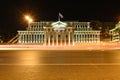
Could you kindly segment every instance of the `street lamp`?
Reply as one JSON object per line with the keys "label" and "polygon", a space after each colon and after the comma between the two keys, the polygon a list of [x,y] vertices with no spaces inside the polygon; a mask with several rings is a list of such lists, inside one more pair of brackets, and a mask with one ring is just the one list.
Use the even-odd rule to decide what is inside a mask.
{"label": "street lamp", "polygon": [[33,20],[30,16],[26,15],[25,18],[28,22],[29,23],[33,22]]}
{"label": "street lamp", "polygon": [[31,22],[32,24],[33,20],[30,16],[26,15],[25,18],[28,22],[28,29],[30,25]]}

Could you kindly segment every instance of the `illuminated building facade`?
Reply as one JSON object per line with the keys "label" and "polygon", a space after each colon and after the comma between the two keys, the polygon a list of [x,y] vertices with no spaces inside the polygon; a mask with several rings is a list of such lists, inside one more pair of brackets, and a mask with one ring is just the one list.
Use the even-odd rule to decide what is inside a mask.
{"label": "illuminated building facade", "polygon": [[109,31],[110,33],[110,40],[113,42],[119,42],[120,40],[120,22],[118,22],[115,26],[115,28],[114,28]]}
{"label": "illuminated building facade", "polygon": [[80,43],[96,43],[100,42],[100,31],[98,30],[92,30],[92,28],[90,26],[90,22],[73,22],[67,21],[69,22],[56,21],[58,22],[33,22],[28,25],[28,29],[24,31],[18,31],[19,38],[18,39],[18,43],[30,44],[34,44],[51,45],[74,45]]}

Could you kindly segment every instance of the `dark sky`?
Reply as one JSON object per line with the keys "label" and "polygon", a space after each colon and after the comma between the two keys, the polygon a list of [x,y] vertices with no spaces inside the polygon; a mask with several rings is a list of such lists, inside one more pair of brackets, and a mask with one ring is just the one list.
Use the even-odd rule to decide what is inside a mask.
{"label": "dark sky", "polygon": [[88,21],[92,20],[109,21],[117,21],[119,20],[120,12],[120,1],[114,1],[116,0],[111,1],[107,0],[101,1],[103,0],[97,1],[99,0],[94,1],[96,0],[5,0],[1,2],[0,3],[0,10],[1,8],[0,15],[0,35],[4,36],[5,37],[10,37],[14,36],[11,34],[16,34],[17,32],[17,30],[21,30],[26,29],[27,25],[27,23],[24,18],[25,13],[26,14],[30,14],[34,19],[34,21],[57,21],[59,11],[65,17],[61,20],[66,21]]}

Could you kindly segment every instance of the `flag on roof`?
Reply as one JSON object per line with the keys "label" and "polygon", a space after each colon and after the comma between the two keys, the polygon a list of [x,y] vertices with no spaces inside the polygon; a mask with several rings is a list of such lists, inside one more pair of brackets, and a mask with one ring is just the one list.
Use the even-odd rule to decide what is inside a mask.
{"label": "flag on roof", "polygon": [[59,17],[62,18],[63,18],[63,16],[60,12],[59,14]]}

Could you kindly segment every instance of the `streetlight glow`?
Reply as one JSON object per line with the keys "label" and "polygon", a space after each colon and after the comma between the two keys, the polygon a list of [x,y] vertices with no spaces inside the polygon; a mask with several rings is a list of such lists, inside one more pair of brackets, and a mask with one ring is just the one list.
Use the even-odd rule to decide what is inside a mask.
{"label": "streetlight glow", "polygon": [[27,15],[26,17],[25,15],[25,19],[28,20],[31,18]]}
{"label": "streetlight glow", "polygon": [[29,19],[29,23],[33,22],[33,20],[31,19]]}
{"label": "streetlight glow", "polygon": [[33,22],[33,20],[30,16],[26,15],[25,18],[28,22],[29,23]]}

